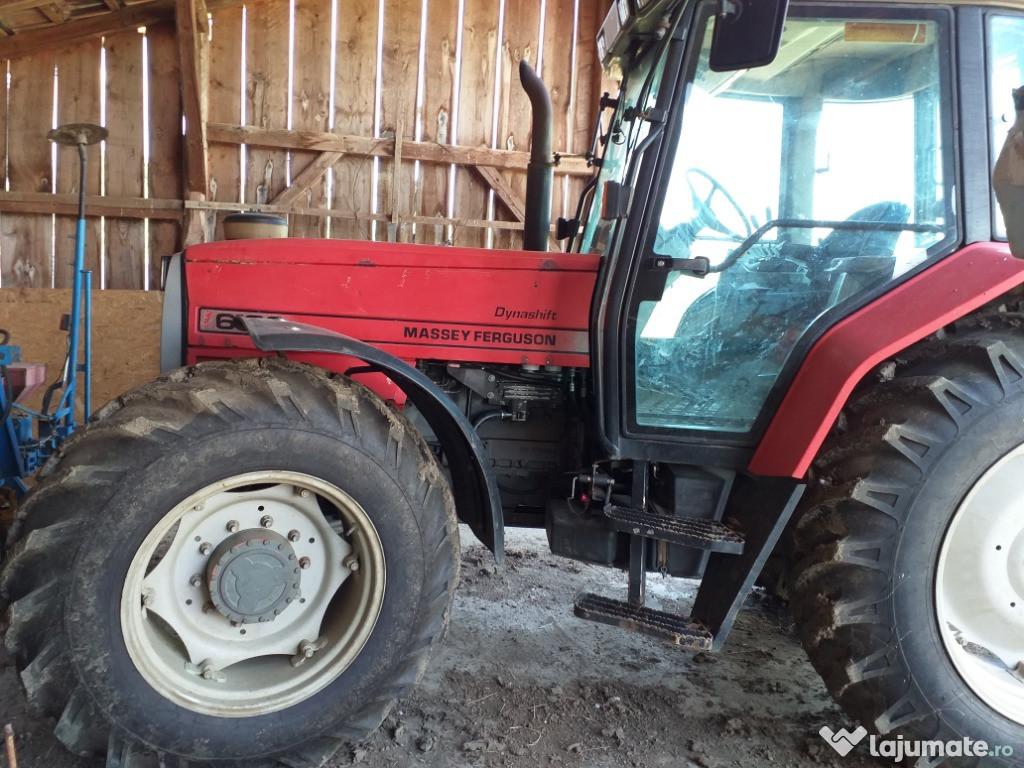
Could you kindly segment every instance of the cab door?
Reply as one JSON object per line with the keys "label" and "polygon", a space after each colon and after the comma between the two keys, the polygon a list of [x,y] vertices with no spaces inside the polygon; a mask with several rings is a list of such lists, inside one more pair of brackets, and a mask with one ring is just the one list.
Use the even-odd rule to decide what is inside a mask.
{"label": "cab door", "polygon": [[[778,56],[769,66],[718,74],[708,66],[713,24],[712,7],[698,7],[679,66],[678,87],[661,99],[671,113],[660,145],[636,163],[632,208],[598,296],[595,359],[601,360],[599,390],[607,444],[622,457],[744,466],[807,349],[830,325],[954,250],[960,240],[953,133],[954,95],[951,47],[951,9],[793,4],[790,8]],[[652,191],[647,197],[635,191],[647,183]]]}

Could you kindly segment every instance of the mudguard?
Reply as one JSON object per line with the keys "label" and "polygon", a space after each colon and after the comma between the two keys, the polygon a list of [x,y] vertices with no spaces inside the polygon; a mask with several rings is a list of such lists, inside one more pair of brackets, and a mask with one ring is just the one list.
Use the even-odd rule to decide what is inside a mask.
{"label": "mudguard", "polygon": [[311,352],[343,355],[361,360],[390,377],[425,418],[440,442],[448,459],[453,492],[459,517],[493,553],[499,565],[504,560],[504,527],[501,502],[494,474],[487,459],[486,448],[470,422],[448,397],[424,374],[400,359],[369,344],[338,333],[307,324],[279,319],[245,317],[240,319],[256,347],[263,351],[283,353],[292,352]]}
{"label": "mudguard", "polygon": [[1006,243],[978,242],[962,248],[834,325],[811,348],[768,428],[747,468],[751,473],[764,476],[803,478],[854,388],[874,367],[915,343],[1024,283],[1024,261],[1012,258]]}

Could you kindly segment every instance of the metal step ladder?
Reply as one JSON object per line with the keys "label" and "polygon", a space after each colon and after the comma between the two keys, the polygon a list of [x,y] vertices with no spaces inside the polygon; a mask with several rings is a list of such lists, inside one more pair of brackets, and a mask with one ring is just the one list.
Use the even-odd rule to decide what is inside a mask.
{"label": "metal step ladder", "polygon": [[[574,602],[574,612],[577,617],[626,629],[654,637],[691,651],[708,651],[720,648],[744,599],[781,533],[804,489],[803,484],[785,481],[738,479],[739,495],[733,487],[726,510],[729,521],[738,520],[743,532],[711,519],[668,516],[651,511],[647,501],[647,463],[637,462],[634,466],[633,488],[629,505],[609,504],[602,510],[614,528],[630,535],[629,583],[627,600],[623,601],[591,593],[579,593]],[[690,616],[680,616],[645,606],[648,547],[659,540],[712,553],[708,563]],[[733,498],[742,499],[733,507]]]}

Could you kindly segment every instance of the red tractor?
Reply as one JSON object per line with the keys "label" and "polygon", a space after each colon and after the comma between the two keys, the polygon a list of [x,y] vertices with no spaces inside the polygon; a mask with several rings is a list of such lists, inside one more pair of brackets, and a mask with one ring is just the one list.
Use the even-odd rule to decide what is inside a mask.
{"label": "red tractor", "polygon": [[[464,522],[502,560],[504,525],[544,526],[554,553],[625,570],[629,598],[580,595],[576,615],[653,635],[690,649],[719,649],[755,579],[787,592],[811,662],[848,715],[888,739],[984,740],[1004,751],[956,763],[1008,765],[1024,750],[1024,344],[1020,296],[1024,264],[1011,257],[988,181],[1012,87],[1024,81],[1024,20],[1019,4],[812,2],[648,0],[618,0],[602,29],[598,49],[622,82],[595,141],[595,173],[573,218],[559,222],[565,252],[547,253],[551,158],[544,87],[526,71],[535,120],[525,252],[502,252],[365,242],[245,239],[190,247],[167,264],[163,377],[116,399],[66,444],[20,509],[1,582],[8,609],[5,639],[32,702],[58,720],[57,734],[70,749],[124,766],[135,749],[155,751],[167,765],[313,766],[373,729],[419,678],[445,628],[458,574],[458,522]],[[690,616],[669,615],[645,605],[645,576],[650,571],[702,579]]]}

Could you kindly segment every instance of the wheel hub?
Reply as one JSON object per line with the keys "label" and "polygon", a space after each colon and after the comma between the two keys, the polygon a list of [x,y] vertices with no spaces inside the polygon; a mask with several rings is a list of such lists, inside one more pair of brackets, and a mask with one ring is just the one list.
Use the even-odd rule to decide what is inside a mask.
{"label": "wheel hub", "polygon": [[213,604],[219,612],[229,620],[243,624],[272,621],[296,599],[300,592],[300,569],[295,551],[286,538],[274,532],[261,529],[248,529],[229,536],[215,549],[208,562],[206,570],[207,584]]}
{"label": "wheel hub", "polygon": [[1024,447],[1018,447],[986,471],[960,504],[945,535],[938,563],[935,586],[936,607],[940,634],[950,659],[963,680],[984,702],[1004,716],[1019,723],[1024,723],[1024,651],[1019,640],[1024,634],[1024,526],[1019,507],[1019,479],[1024,471]]}
{"label": "wheel hub", "polygon": [[236,717],[279,710],[307,697],[337,677],[362,648],[374,626],[382,604],[385,585],[383,552],[376,530],[362,507],[338,487],[310,475],[278,470],[235,475],[198,490],[169,511],[144,540],[130,566],[123,591],[121,618],[128,653],[145,679],[166,698],[188,709],[222,717]]}

